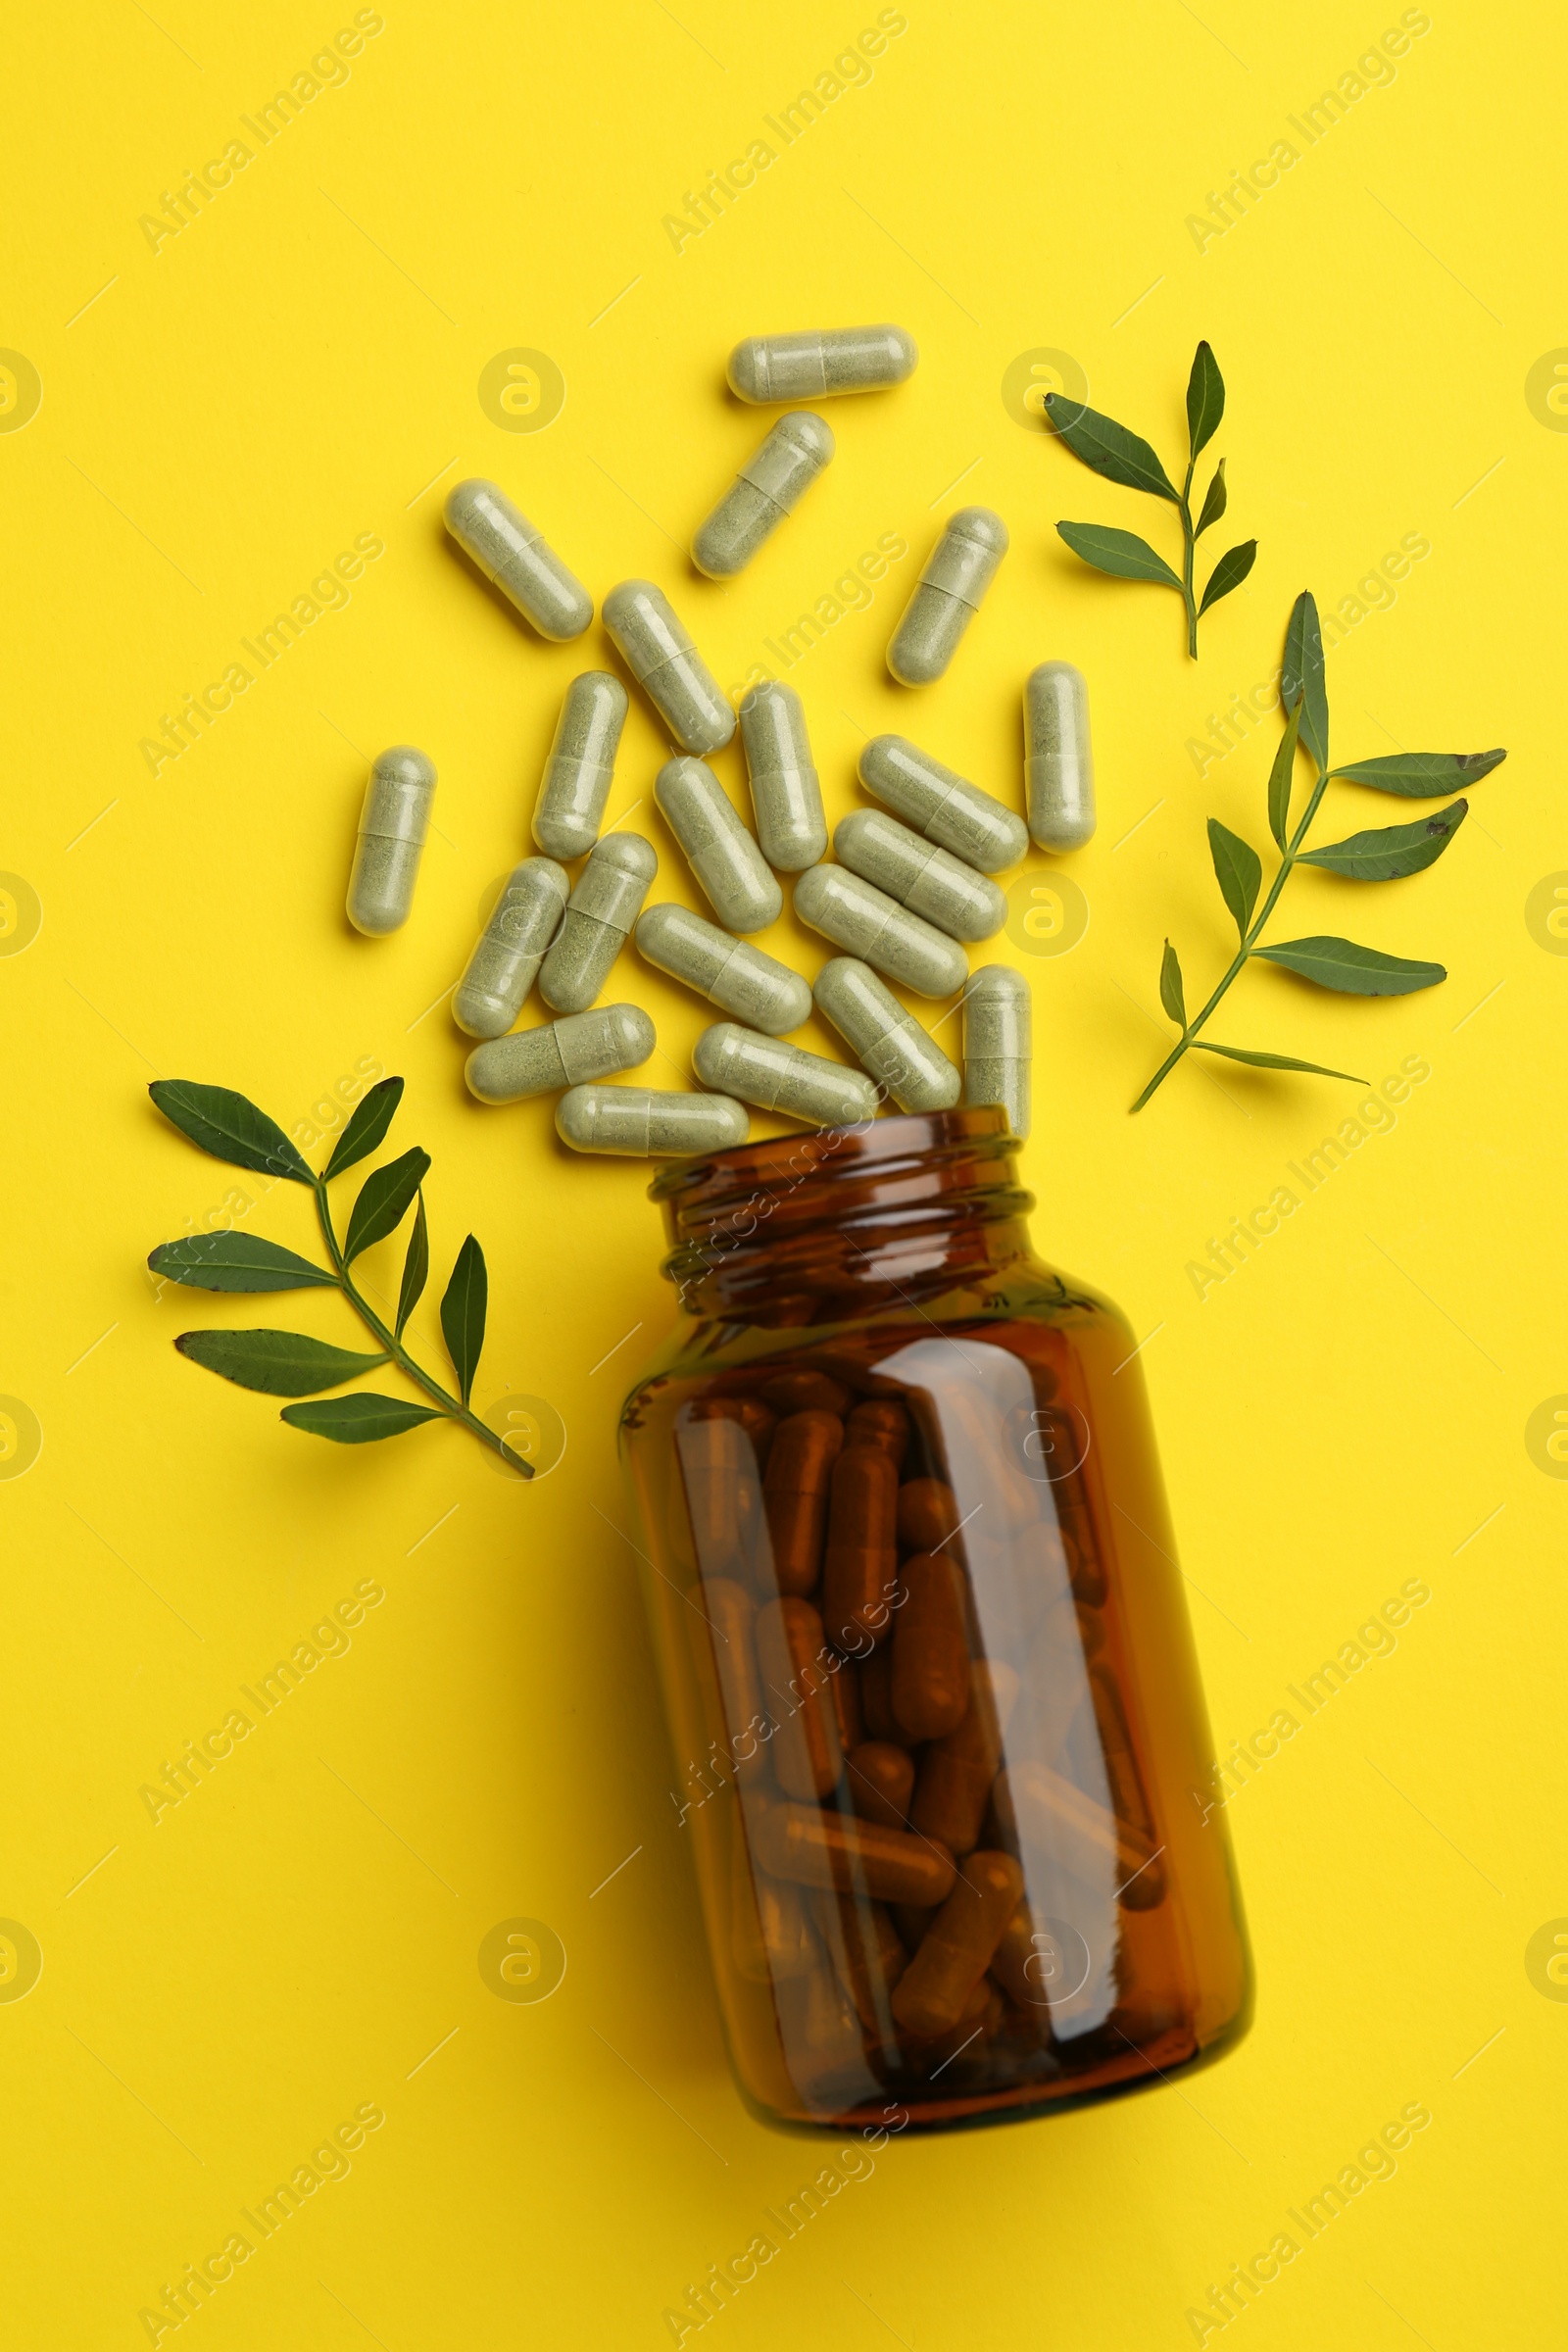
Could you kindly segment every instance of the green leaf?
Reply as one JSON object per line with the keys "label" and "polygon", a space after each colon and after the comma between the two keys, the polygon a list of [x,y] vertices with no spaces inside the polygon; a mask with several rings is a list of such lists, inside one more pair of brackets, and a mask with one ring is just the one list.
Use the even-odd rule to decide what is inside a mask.
{"label": "green leaf", "polygon": [[1261,882],[1261,861],[1251,847],[1217,820],[1210,817],[1207,828],[1212,860],[1221,892],[1241,936],[1245,937]]}
{"label": "green leaf", "polygon": [[286,1406],[279,1418],[292,1427],[340,1444],[352,1445],[371,1443],[395,1436],[441,1416],[436,1410],[372,1393],[359,1393],[350,1396]]}
{"label": "green leaf", "polygon": [[416,1147],[396,1160],[373,1172],[365,1182],[351,1214],[344,1250],[345,1260],[350,1262],[368,1247],[392,1234],[411,1204],[431,1163],[428,1153]]}
{"label": "green leaf", "polygon": [[156,1106],[178,1129],[210,1155],[252,1170],[313,1186],[316,1179],[296,1148],[270,1118],[243,1096],[232,1091],[180,1080],[153,1081],[148,1091]]}
{"label": "green leaf", "polygon": [[1162,1004],[1169,1018],[1175,1022],[1185,1031],[1187,1023],[1182,976],[1177,955],[1170,942],[1166,938],[1160,971],[1159,990]]}
{"label": "green leaf", "polygon": [[1391,794],[1412,798],[1434,798],[1474,783],[1504,761],[1507,753],[1501,748],[1476,754],[1402,753],[1358,762],[1332,770],[1335,779],[1358,783]]}
{"label": "green leaf", "polygon": [[395,1327],[395,1336],[401,1337],[410,1316],[426,1285],[429,1269],[428,1232],[422,1190],[418,1193],[415,1223],[411,1234],[402,1276]]}
{"label": "green leaf", "polygon": [[177,1283],[213,1292],[259,1293],[337,1286],[334,1274],[269,1241],[230,1230],[187,1238],[161,1246],[148,1255],[149,1269]]}
{"label": "green leaf", "polygon": [[270,1394],[303,1397],[343,1384],[388,1361],[385,1353],[353,1353],[303,1335],[269,1329],[235,1331],[203,1330],[184,1333],[173,1342],[177,1349],[194,1362],[244,1388]]}
{"label": "green leaf", "polygon": [[1223,415],[1225,396],[1223,381],[1209,344],[1204,340],[1198,345],[1187,390],[1187,407],[1191,457],[1196,459],[1217,428]]}
{"label": "green leaf", "polygon": [[401,1077],[387,1077],[373,1087],[361,1102],[334,1149],[323,1174],[323,1181],[328,1181],[372,1152],[379,1147],[400,1102],[405,1083]]}
{"label": "green leaf", "polygon": [[1273,761],[1268,784],[1268,819],[1272,836],[1282,851],[1287,847],[1290,806],[1302,707],[1299,696],[1296,702]]}
{"label": "green leaf", "polygon": [[483,1344],[487,1307],[487,1272],[482,1250],[471,1233],[461,1248],[440,1307],[440,1318],[448,1351],[458,1377],[462,1402],[467,1405]]}
{"label": "green leaf", "polygon": [[1255,1052],[1228,1047],[1201,1040],[1194,1040],[1194,1046],[1199,1050],[1210,1053],[1252,1066],[1323,1075],[1347,1079],[1358,1084],[1370,1083],[1350,1073],[1335,1070],[1292,1057],[1264,1052]]}
{"label": "green leaf", "polygon": [[1043,406],[1053,428],[1073,454],[1090,468],[1108,480],[1180,504],[1179,494],[1170,482],[1157,456],[1149,443],[1106,416],[1060,394],[1046,394]]}
{"label": "green leaf", "polygon": [[1202,534],[1214,522],[1221,518],[1226,510],[1228,498],[1225,476],[1225,460],[1221,459],[1209,485],[1195,532],[1195,539]]}
{"label": "green leaf", "polygon": [[1252,539],[1231,548],[1218,561],[1205,588],[1199,607],[1200,617],[1244,581],[1254,564],[1258,541]]}
{"label": "green leaf", "polygon": [[1319,986],[1340,993],[1373,997],[1404,995],[1441,983],[1447,977],[1446,968],[1438,964],[1404,959],[1337,937],[1319,935],[1253,951],[1254,955],[1294,972]]}
{"label": "green leaf", "polygon": [[1321,772],[1328,764],[1328,710],[1323,653],[1317,611],[1310,592],[1302,592],[1294,606],[1287,630],[1280,691],[1283,706],[1293,707],[1298,699],[1303,703],[1299,734]]}
{"label": "green leaf", "polygon": [[1430,867],[1447,847],[1468,812],[1468,804],[1461,798],[1437,814],[1405,825],[1365,831],[1303,856],[1300,862],[1362,881],[1381,881],[1404,877]]}
{"label": "green leaf", "polygon": [[1177,573],[1146,541],[1132,533],[1108,526],[1061,521],[1057,524],[1058,535],[1081,560],[1103,573],[1130,579],[1159,582],[1181,591],[1182,583]]}

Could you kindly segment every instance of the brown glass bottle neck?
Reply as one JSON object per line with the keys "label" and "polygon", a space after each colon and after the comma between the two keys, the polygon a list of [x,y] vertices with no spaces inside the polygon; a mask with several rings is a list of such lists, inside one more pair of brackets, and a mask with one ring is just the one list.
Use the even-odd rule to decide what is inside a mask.
{"label": "brown glass bottle neck", "polygon": [[775,1140],[671,1168],[650,1190],[662,1203],[673,1247],[663,1265],[687,1312],[697,1316],[773,1325],[843,1319],[935,1293],[987,1274],[1029,1253],[1025,1220],[1034,1199],[1019,1187],[1004,1111],[987,1105],[925,1116],[906,1116]]}

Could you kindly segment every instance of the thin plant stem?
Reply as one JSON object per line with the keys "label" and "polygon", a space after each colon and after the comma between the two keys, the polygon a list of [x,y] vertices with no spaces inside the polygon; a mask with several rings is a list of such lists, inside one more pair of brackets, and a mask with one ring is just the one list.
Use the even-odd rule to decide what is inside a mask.
{"label": "thin plant stem", "polygon": [[1184,537],[1183,594],[1188,620],[1188,650],[1190,658],[1197,660],[1197,639],[1198,615],[1194,592],[1196,539],[1191,509],[1190,497],[1197,462],[1196,453],[1189,461],[1180,503]]}
{"label": "thin plant stem", "polygon": [[1276,875],[1232,962],[1198,1014],[1184,1027],[1181,1038],[1133,1104],[1130,1112],[1140,1111],[1189,1050],[1204,1024],[1248,962],[1297,860],[1329,780],[1329,770],[1320,769],[1303,814],[1284,849]]}
{"label": "thin plant stem", "polygon": [[388,1329],[355,1286],[332,1224],[325,1181],[318,1176],[313,1183],[319,1223],[339,1288],[347,1300],[385,1349],[387,1357],[427,1396],[440,1412],[462,1425],[521,1475],[532,1476],[532,1468],[478,1417],[418,1365],[392,1331]]}

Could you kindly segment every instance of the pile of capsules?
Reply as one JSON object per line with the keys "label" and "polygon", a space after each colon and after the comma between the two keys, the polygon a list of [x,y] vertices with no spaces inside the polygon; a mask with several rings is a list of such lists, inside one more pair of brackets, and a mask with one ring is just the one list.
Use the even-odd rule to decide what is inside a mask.
{"label": "pile of capsules", "polygon": [[[822,1126],[869,1120],[886,1097],[906,1112],[1000,1102],[1020,1141],[1030,1129],[1031,997],[1026,980],[1003,964],[969,971],[963,945],[994,937],[1007,909],[994,879],[1035,841],[1053,852],[1081,847],[1095,828],[1086,683],[1069,662],[1043,662],[1025,685],[1028,822],[899,734],[874,738],[859,756],[858,779],[881,808],[854,811],[834,829],[834,863],[801,699],[779,681],[754,686],[738,705],[757,831],[747,828],[706,758],[730,742],[738,719],[661,588],[633,578],[611,589],[601,614],[612,643],[681,749],[659,772],[654,794],[718,921],[671,903],[643,906],[659,858],[641,834],[599,831],[629,699],[614,673],[590,669],[570,684],[545,767],[531,829],[541,852],[514,869],[452,997],[457,1025],[480,1042],[466,1063],[469,1091],[492,1104],[558,1092],[557,1131],[575,1150],[650,1156],[710,1152],[747,1140],[746,1103]],[[444,514],[451,536],[544,638],[561,643],[580,637],[594,619],[593,598],[494,483],[468,479],[452,490]],[[887,666],[903,685],[925,685],[944,675],[1006,551],[1007,530],[994,512],[970,506],[950,516],[888,648]],[[366,935],[384,936],[408,919],[437,777],[424,753],[402,745],[377,758],[366,792],[348,899],[349,919]],[[905,381],[918,355],[903,329],[879,326],[750,338],[730,355],[727,380],[742,400],[760,405],[876,390]],[[830,426],[799,409],[776,422],[693,539],[693,561],[709,578],[732,578],[749,563],[834,456]],[[703,1094],[597,1084],[646,1061],[657,1046],[653,1023],[636,1004],[597,1003],[628,935],[646,959],[732,1016],[706,1029],[693,1054]],[[811,982],[748,942],[783,911],[778,873],[795,874],[795,913],[842,950]],[[962,993],[962,1073],[884,982],[935,1000]],[[859,1072],[784,1042],[814,1004],[857,1055]],[[517,1033],[512,1029],[536,979],[555,1021]],[[560,861],[587,857],[574,887]]]}
{"label": "pile of capsules", "polygon": [[[1043,1488],[1024,1476],[986,1421],[951,1405],[943,1429],[911,1395],[861,1396],[821,1369],[796,1367],[708,1396],[677,1441],[718,1690],[718,1732],[734,1761],[751,1868],[735,1853],[733,1944],[742,1975],[787,1986],[808,1980],[786,2048],[846,2064],[866,2054],[938,2069],[979,2035],[1005,2034],[1014,2048],[1063,2042],[1100,2026],[1109,2009],[1110,1954],[1123,1951],[1123,2025],[1131,1978],[1146,2008],[1157,1980],[1165,1876],[1116,1686],[1104,1667],[1106,1585],[1084,1485],[1075,1473]],[[1079,1986],[1054,1985],[1048,2008],[1037,1931],[1048,1912],[1069,1920],[1094,1966]],[[989,1611],[987,1655],[973,1640],[975,1580],[1000,1596],[1000,1566],[1027,1561],[1025,1607]],[[835,2020],[818,1949],[825,1948],[859,2025]],[[980,1533],[958,1499],[981,1484],[1001,1535]],[[1138,1944],[1144,1968],[1128,1967],[1126,1912],[1151,1921]],[[989,2038],[974,2055],[994,2062],[1002,2046]],[[776,1693],[799,1701],[780,1720]]]}

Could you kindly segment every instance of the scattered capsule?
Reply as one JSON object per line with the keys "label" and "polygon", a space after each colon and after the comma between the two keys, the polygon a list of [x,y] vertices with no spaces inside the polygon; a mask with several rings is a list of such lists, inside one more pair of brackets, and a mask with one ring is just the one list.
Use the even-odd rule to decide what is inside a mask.
{"label": "scattered capsule", "polygon": [[728,930],[745,934],[767,928],[782,912],[782,890],[766,864],[756,840],[740,818],[716,775],[701,759],[679,756],[664,764],[655,782],[655,797],[711,905]]}
{"label": "scattered capsule", "polygon": [[661,589],[646,580],[630,579],[615,585],[605,599],[602,616],[607,630],[637,680],[665,720],[676,742],[689,754],[701,755],[722,748],[734,735],[735,715],[698,653],[692,639]]}
{"label": "scattered capsule", "polygon": [[410,913],[437,778],[436,768],[424,754],[407,745],[385,750],[373,763],[364,796],[347,901],[348,918],[360,932],[374,938],[401,928]]}
{"label": "scattered capsule", "polygon": [[566,693],[542,778],[531,829],[536,843],[552,858],[574,860],[594,847],[612,784],[615,759],[628,707],[627,692],[613,673],[594,669],[575,678]]}
{"label": "scattered capsule", "polygon": [[619,1003],[564,1017],[553,1023],[494,1039],[476,1048],[468,1056],[464,1074],[470,1091],[482,1102],[501,1104],[596,1080],[644,1063],[656,1048],[655,1024],[640,1007]]}
{"label": "scattered capsule", "polygon": [[860,1693],[866,1731],[869,1739],[876,1743],[908,1746],[910,1738],[893,1712],[891,1695],[892,1644],[884,1642],[860,1662]]}
{"label": "scattered capsule", "polygon": [[951,516],[919,579],[887,652],[887,666],[896,680],[908,686],[926,685],[944,675],[1008,547],[1008,534],[999,515],[982,507],[970,507]]}
{"label": "scattered capsule", "polygon": [[844,1443],[844,1427],[836,1412],[810,1408],[789,1414],[780,1422],[764,1478],[764,1505],[771,1541],[775,1579],[781,1593],[808,1595],[818,1581],[832,1469]]}
{"label": "scattered capsule", "polygon": [[925,838],[940,845],[985,874],[993,874],[1017,861],[1028,849],[1029,834],[1022,820],[994,798],[899,735],[888,734],[871,739],[858,760],[858,776],[865,789]]}
{"label": "scattered capsule", "polygon": [[843,1756],[830,1688],[831,1676],[821,1661],[825,1648],[821,1618],[809,1601],[797,1595],[772,1599],[760,1609],[756,1622],[757,1652],[763,1687],[781,1718],[770,1745],[773,1773],[785,1795],[808,1801],[825,1797],[836,1786],[843,1770]]}
{"label": "scattered capsule", "polygon": [[906,1749],[885,1740],[871,1739],[857,1745],[847,1755],[847,1789],[856,1811],[863,1818],[894,1829],[906,1830],[914,1778],[914,1762]]}
{"label": "scattered capsule", "polygon": [[1010,1133],[1022,1142],[1030,1134],[1032,1039],[1031,997],[1028,981],[1005,965],[986,965],[975,972],[963,998],[964,1104],[999,1103],[1006,1109]]}
{"label": "scattered capsule", "polygon": [[956,1534],[960,1519],[954,1490],[944,1481],[934,1478],[917,1478],[906,1482],[899,1491],[897,1525],[900,1543],[915,1552],[934,1552]]}
{"label": "scattered capsule", "polygon": [[866,1892],[874,1900],[932,1906],[945,1901],[956,1876],[953,1856],[939,1841],[800,1803],[779,1803],[759,1807],[754,1839],[759,1858],[769,1875],[795,1884]]}
{"label": "scattered capsule", "polygon": [[1016,1672],[999,1660],[971,1666],[971,1705],[957,1729],[927,1747],[919,1767],[909,1818],[915,1833],[937,1838],[956,1855],[965,1855],[978,1844],[986,1809],[1001,1757],[1005,1716],[1019,1690]]}
{"label": "scattered capsule", "polygon": [[762,1394],[767,1403],[781,1415],[808,1410],[819,1410],[843,1416],[849,1409],[853,1400],[850,1391],[830,1376],[810,1367],[798,1367],[776,1373],[763,1383]]}
{"label": "scattered capsule", "polygon": [[547,640],[562,642],[579,637],[593,620],[593,599],[530,522],[514,507],[496,484],[479,478],[459,483],[446,498],[445,516],[447,530],[483,572]]}
{"label": "scattered capsule", "polygon": [[1065,853],[1085,846],[1096,830],[1096,811],[1087,686],[1081,671],[1068,662],[1049,661],[1031,671],[1024,690],[1026,794],[1030,834],[1043,850]]}
{"label": "scattered capsule", "polygon": [[746,758],[758,836],[768,864],[782,872],[798,872],[823,858],[828,841],[818,775],[812,758],[800,697],[788,685],[767,680],[747,692],[737,710]]}
{"label": "scattered capsule", "polygon": [[898,1470],[882,1448],[858,1444],[842,1451],[834,1465],[823,1579],[823,1617],[829,1637],[843,1649],[862,1650],[887,1631],[899,1586],[895,1533]]}
{"label": "scattered capsule", "polygon": [[635,938],[639,953],[656,967],[683,981],[709,1001],[768,1035],[781,1035],[802,1025],[811,1012],[811,989],[803,977],[748,942],[736,939],[692,910],[669,902],[646,907],[636,923]]}
{"label": "scattered capsule", "polygon": [[843,867],[821,862],[801,875],[794,888],[794,910],[805,923],[915,993],[934,998],[951,995],[963,985],[968,967],[961,948],[865,880]]}
{"label": "scattered capsule", "polygon": [[834,851],[844,864],[950,936],[963,942],[981,942],[994,936],[1006,918],[1006,902],[1001,890],[984,876],[879,809],[857,809],[841,820],[834,833]]}
{"label": "scattered capsule", "polygon": [[902,1468],[910,1437],[908,1414],[903,1405],[891,1398],[869,1398],[857,1405],[850,1414],[846,1430],[846,1442],[870,1444],[887,1452],[897,1468]]}
{"label": "scattered capsule", "polygon": [[[755,1644],[756,1605],[743,1586],[731,1578],[705,1574],[693,1595],[693,1605],[707,1617],[712,1657],[722,1699],[731,1754],[740,1777],[756,1777],[765,1753],[751,1728],[763,1720],[767,1710],[758,1667]],[[703,1639],[697,1625],[689,1626],[695,1643]],[[745,1747],[744,1737],[749,1731],[754,1744]]]}
{"label": "scattered capsule", "polygon": [[452,998],[455,1022],[468,1035],[485,1039],[499,1039],[510,1029],[525,1002],[544,956],[558,929],[571,884],[562,867],[547,857],[522,859],[510,876]]}
{"label": "scattered capsule", "polygon": [[916,1553],[904,1561],[901,1574],[905,1596],[896,1620],[890,1698],[897,1717],[915,1740],[938,1740],[957,1729],[969,1707],[969,1655],[965,1625],[964,1579],[956,1562],[945,1554]]}
{"label": "scattered capsule", "polygon": [[940,2034],[956,2026],[964,2013],[1024,1892],[1023,1873],[1016,1859],[1003,1851],[972,1852],[964,1864],[962,1880],[949,1896],[892,1994],[892,2010],[897,2023],[915,2035]]}
{"label": "scattered capsule", "polygon": [[737,345],[727,361],[727,380],[738,397],[754,405],[768,405],[887,388],[906,381],[917,365],[918,353],[912,338],[900,327],[885,324],[865,327],[804,331],[749,338]]}
{"label": "scattered capsule", "polygon": [[876,1089],[860,1072],[729,1022],[712,1025],[699,1038],[692,1056],[698,1076],[711,1091],[732,1095],[762,1109],[780,1112],[824,1128],[873,1120],[878,1106]]}
{"label": "scattered capsule", "polygon": [[746,1142],[750,1124],[743,1106],[731,1097],[673,1090],[662,1091],[582,1084],[561,1097],[556,1108],[556,1127],[563,1141],[575,1150],[646,1157],[680,1157],[728,1150]]}
{"label": "scattered capsule", "polygon": [[733,486],[698,529],[692,547],[693,562],[710,578],[728,579],[741,571],[831,461],[835,447],[833,433],[822,419],[804,410],[785,416],[773,426],[740,471]]}
{"label": "scattered capsule", "polygon": [[811,992],[819,1009],[844,1038],[871,1077],[882,1084],[902,1111],[928,1112],[949,1108],[957,1102],[962,1089],[961,1073],[867,965],[854,957],[834,957],[819,971]]}
{"label": "scattered capsule", "polygon": [[594,849],[571,894],[560,929],[545,957],[540,976],[540,994],[553,1010],[576,1013],[587,1009],[596,999],[636,919],[658,864],[657,853],[646,839],[633,833],[614,832],[605,836]]}

